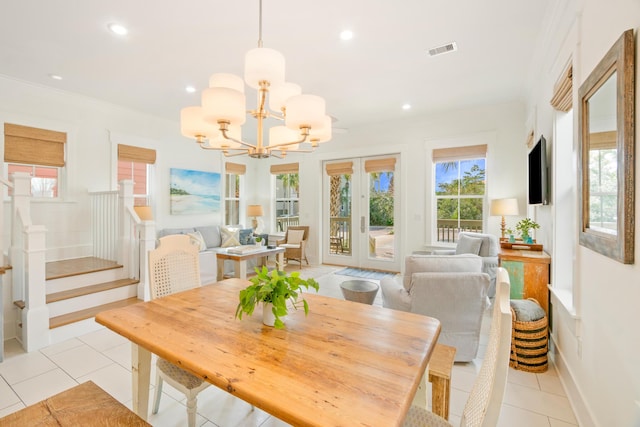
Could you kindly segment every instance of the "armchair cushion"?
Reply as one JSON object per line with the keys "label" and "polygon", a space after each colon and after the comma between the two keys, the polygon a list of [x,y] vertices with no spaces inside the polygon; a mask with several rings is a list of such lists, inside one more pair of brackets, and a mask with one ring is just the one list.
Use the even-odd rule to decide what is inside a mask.
{"label": "armchair cushion", "polygon": [[483,242],[482,239],[461,234],[457,245],[455,253],[458,254],[470,254],[479,255],[480,250]]}
{"label": "armchair cushion", "polygon": [[289,230],[287,234],[287,240],[286,244],[292,245],[296,245],[298,248],[303,239],[304,235],[304,230]]}
{"label": "armchair cushion", "polygon": [[423,256],[417,255],[407,256],[405,259],[405,269],[403,285],[406,290],[410,292],[412,285],[412,276],[414,273],[427,272],[482,272],[482,260],[479,256],[471,254],[464,254],[455,256],[445,255],[429,255]]}

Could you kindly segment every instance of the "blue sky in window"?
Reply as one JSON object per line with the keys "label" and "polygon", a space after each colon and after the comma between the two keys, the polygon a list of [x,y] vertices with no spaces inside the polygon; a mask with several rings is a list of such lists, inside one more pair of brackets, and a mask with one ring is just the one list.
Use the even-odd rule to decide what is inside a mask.
{"label": "blue sky in window", "polygon": [[380,173],[379,174],[379,180],[374,180],[374,190],[379,191],[385,192],[389,190],[390,179],[392,175],[392,172],[382,172]]}
{"label": "blue sky in window", "polygon": [[458,173],[460,173],[460,177],[464,177],[464,172],[470,171],[474,165],[478,165],[481,169],[485,169],[485,159],[475,159],[471,160],[465,160],[457,162],[459,167],[450,167],[447,171],[445,166],[448,162],[442,162],[436,163],[436,171],[435,176],[437,189],[441,183],[449,183],[458,178]]}

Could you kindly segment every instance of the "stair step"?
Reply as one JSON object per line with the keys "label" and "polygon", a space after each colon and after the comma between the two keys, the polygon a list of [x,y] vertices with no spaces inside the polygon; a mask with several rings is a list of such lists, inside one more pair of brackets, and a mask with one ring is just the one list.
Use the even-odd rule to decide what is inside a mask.
{"label": "stair step", "polygon": [[94,257],[84,257],[80,258],[50,262],[46,262],[46,280],[51,280],[79,275],[95,272],[113,269],[122,268],[123,266],[114,261],[102,259]]}
{"label": "stair step", "polygon": [[50,303],[64,300],[90,294],[104,291],[134,284],[139,283],[139,280],[133,279],[122,279],[114,281],[106,282],[98,284],[86,286],[65,291],[48,294],[46,297],[46,302]]}
{"label": "stair step", "polygon": [[102,311],[118,308],[141,302],[138,298],[134,297],[114,302],[78,311],[51,318],[49,324],[50,329],[56,328],[65,325],[83,320],[93,317],[98,313]]}

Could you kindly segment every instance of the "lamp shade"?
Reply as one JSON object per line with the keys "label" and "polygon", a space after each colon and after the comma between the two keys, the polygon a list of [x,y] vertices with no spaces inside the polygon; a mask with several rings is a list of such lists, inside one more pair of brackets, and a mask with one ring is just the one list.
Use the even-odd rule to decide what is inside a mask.
{"label": "lamp shade", "polygon": [[329,115],[325,115],[324,120],[324,125],[320,128],[312,128],[310,131],[310,138],[312,142],[322,143],[331,140],[332,136],[332,120]]}
{"label": "lamp shade", "polygon": [[245,56],[245,81],[247,85],[255,89],[260,89],[260,81],[265,81],[269,82],[271,87],[275,87],[281,85],[285,82],[285,57],[279,52],[272,49],[259,47],[249,50]]}
{"label": "lamp shade", "polygon": [[289,98],[286,102],[286,111],[287,113],[285,123],[288,128],[298,130],[302,126],[307,126],[313,129],[323,127],[325,118],[325,100],[319,96],[307,94],[301,94]]}
{"label": "lamp shade", "polygon": [[491,201],[490,208],[490,215],[494,216],[498,216],[519,215],[518,202],[516,198],[506,198],[502,199],[495,199]]}
{"label": "lamp shade", "polygon": [[242,125],[246,120],[246,112],[245,108],[246,100],[245,95],[241,92],[237,90],[225,87],[212,87],[203,91],[202,96],[202,104],[204,112],[204,119],[215,124],[219,121],[227,121],[233,125]]}
{"label": "lamp shade", "polygon": [[[301,139],[300,133],[294,130],[290,129],[285,126],[274,126],[269,129],[269,147],[274,147],[279,145],[293,142]],[[299,144],[293,144],[286,146],[286,150],[295,150],[299,148]]]}
{"label": "lamp shade", "polygon": [[241,77],[237,76],[233,74],[225,73],[216,73],[211,75],[209,81],[209,87],[223,87],[233,89],[238,91],[244,94],[244,82]]}
{"label": "lamp shade", "polygon": [[270,88],[269,95],[269,105],[270,109],[276,111],[280,112],[285,106],[286,101],[291,97],[296,95],[300,95],[302,91],[300,86],[294,83],[287,82],[275,87]]}
{"label": "lamp shade", "polygon": [[263,215],[263,209],[261,205],[248,205],[247,210],[247,216],[252,217],[264,216]]}
{"label": "lamp shade", "polygon": [[185,137],[194,138],[202,137],[207,138],[214,138],[218,133],[218,127],[204,120],[204,114],[201,106],[197,106],[181,108],[181,132]]}
{"label": "lamp shade", "polygon": [[[205,145],[200,147],[207,149],[223,149],[240,148],[241,144],[232,140],[224,138],[222,132],[218,132],[218,133],[214,138],[210,138]],[[238,140],[242,140],[242,128],[237,125],[230,125],[226,133],[228,137]]]}

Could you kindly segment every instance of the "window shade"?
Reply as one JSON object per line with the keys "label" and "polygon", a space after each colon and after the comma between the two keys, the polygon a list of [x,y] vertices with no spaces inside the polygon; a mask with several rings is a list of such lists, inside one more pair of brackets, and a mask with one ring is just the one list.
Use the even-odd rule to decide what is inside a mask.
{"label": "window shade", "polygon": [[243,175],[246,173],[246,165],[227,162],[225,165],[225,168],[226,174],[230,174]]}
{"label": "window shade", "polygon": [[432,157],[434,162],[439,162],[451,160],[458,160],[460,159],[485,157],[487,152],[487,147],[486,143],[481,145],[467,146],[449,148],[437,149],[433,149]]}
{"label": "window shade", "polygon": [[617,149],[617,131],[608,131],[604,132],[593,133],[589,134],[589,150],[602,150]]}
{"label": "window shade", "polygon": [[380,172],[390,172],[394,171],[395,167],[396,159],[394,158],[384,158],[380,159],[366,160],[365,163],[365,173]]}
{"label": "window shade", "polygon": [[12,124],[6,123],[4,125],[5,142],[4,161],[8,163],[15,163],[59,167],[63,167],[65,164],[64,147],[67,137],[66,133]]}
{"label": "window shade", "polygon": [[550,102],[554,109],[565,112],[569,111],[572,107],[572,65],[570,63],[566,70],[561,75],[559,79],[554,86],[553,96]]}
{"label": "window shade", "polygon": [[326,164],[325,168],[327,175],[331,176],[340,175],[353,175],[353,162],[345,162]]}
{"label": "window shade", "polygon": [[139,147],[120,144],[118,144],[118,160],[123,161],[128,161],[132,162],[141,163],[154,164],[156,159],[156,151],[152,149],[148,149]]}
{"label": "window shade", "polygon": [[298,173],[299,171],[299,164],[297,163],[292,163],[288,164],[272,165],[270,169],[270,173],[275,175],[284,174]]}

